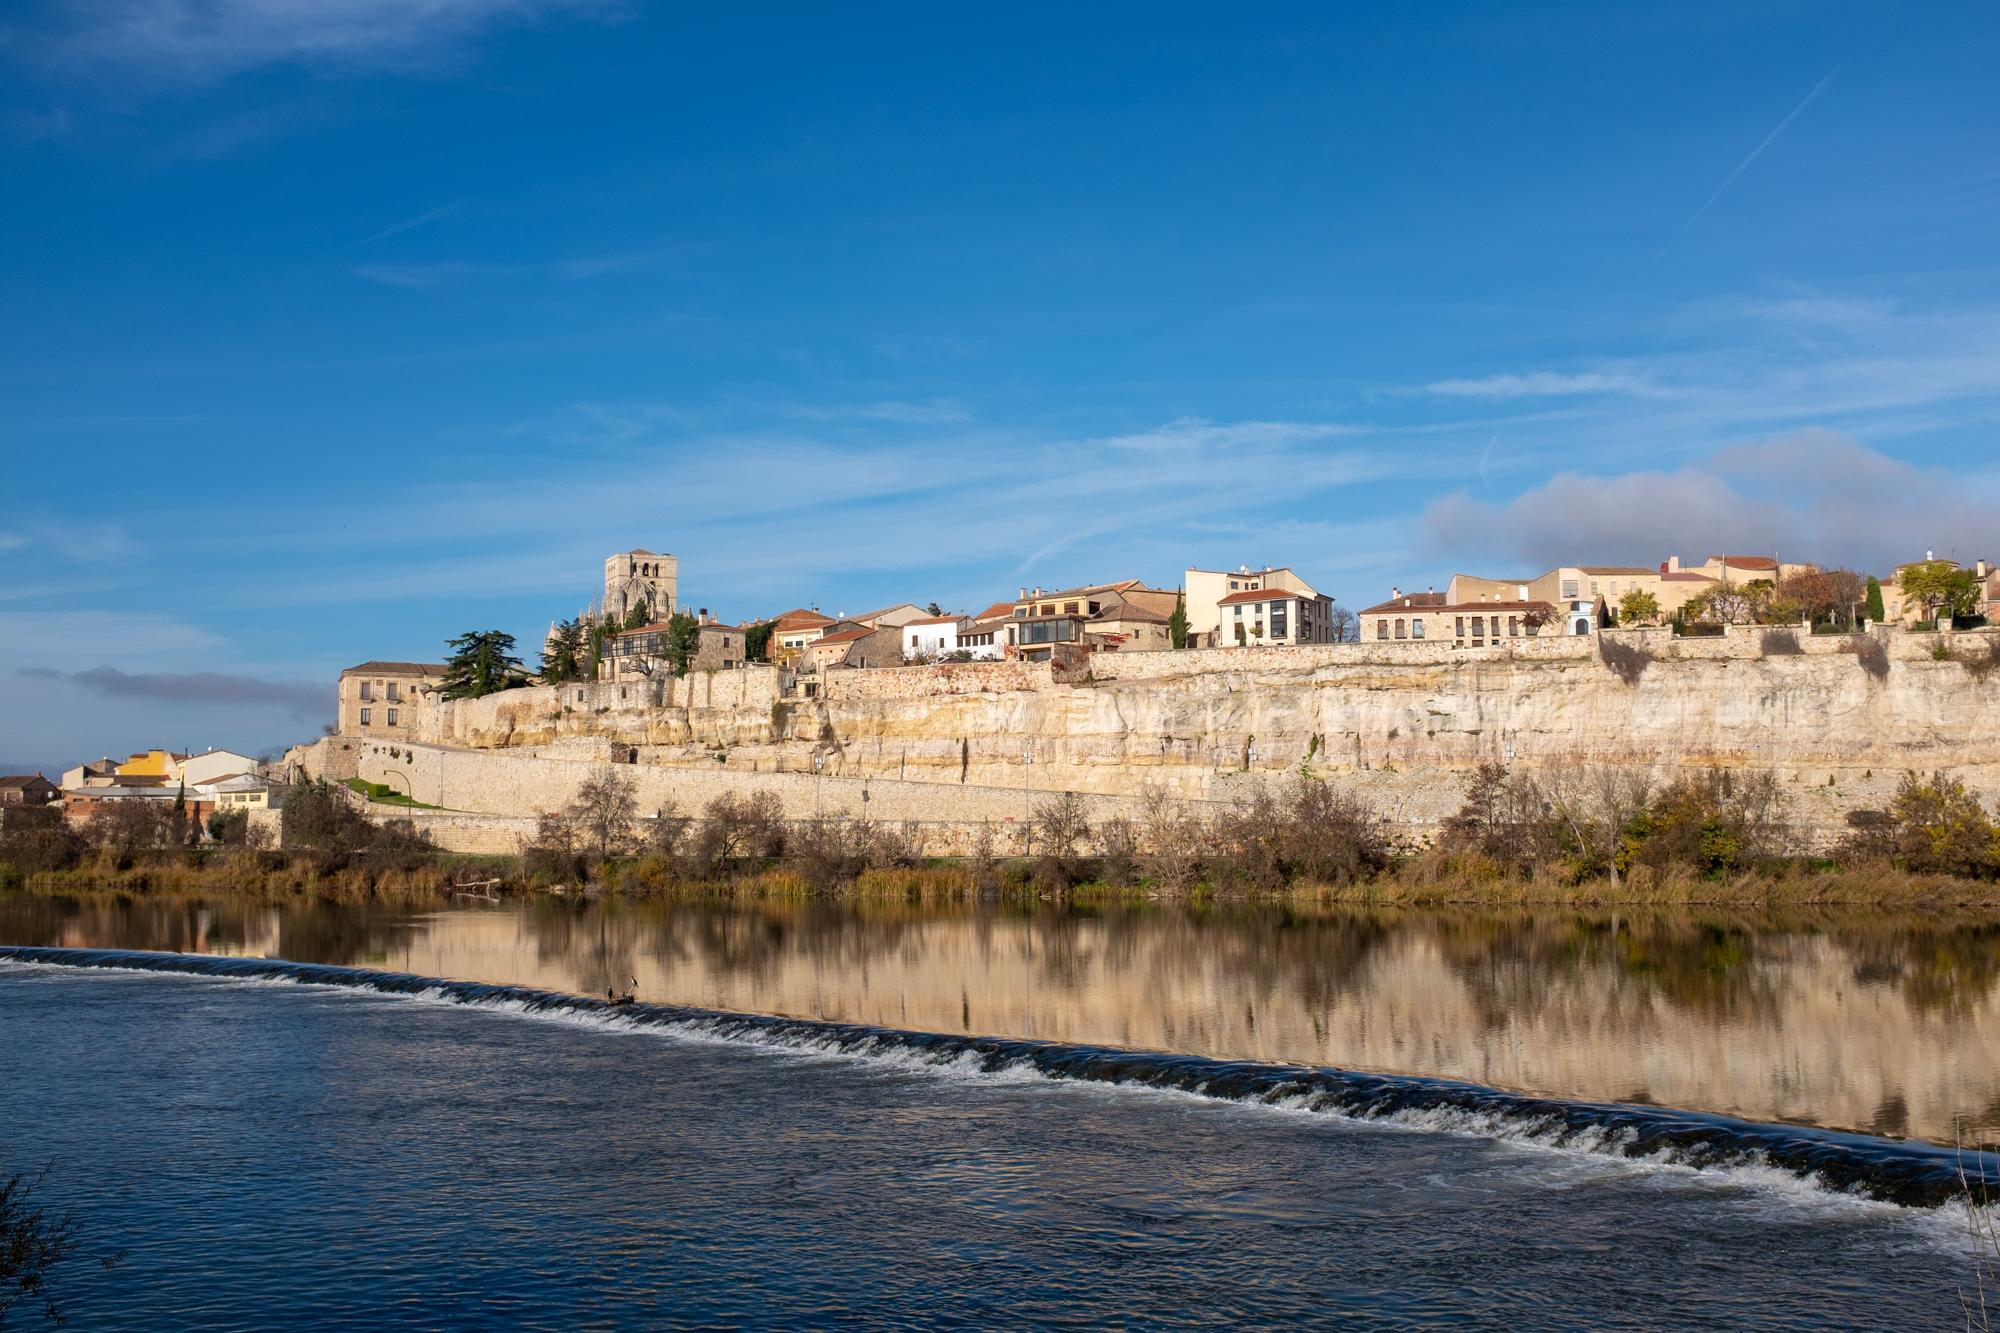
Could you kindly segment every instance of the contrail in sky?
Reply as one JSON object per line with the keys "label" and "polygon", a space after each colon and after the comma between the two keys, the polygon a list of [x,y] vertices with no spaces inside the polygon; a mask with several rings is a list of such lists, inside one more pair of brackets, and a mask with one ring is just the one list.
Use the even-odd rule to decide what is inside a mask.
{"label": "contrail in sky", "polygon": [[1662,249],[1662,253],[1689,230],[1742,174],[1825,89],[1844,65],[1838,65],[1829,71],[1795,108],[1757,145],[1684,223]]}

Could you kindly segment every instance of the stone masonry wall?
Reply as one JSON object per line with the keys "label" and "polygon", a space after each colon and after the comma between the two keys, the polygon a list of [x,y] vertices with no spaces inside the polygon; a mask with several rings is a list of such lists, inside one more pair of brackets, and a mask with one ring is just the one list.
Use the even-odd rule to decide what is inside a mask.
{"label": "stone masonry wall", "polygon": [[[1010,814],[1022,788],[1132,797],[1151,785],[1191,799],[1229,800],[1249,786],[1310,770],[1358,791],[1396,822],[1422,827],[1456,810],[1469,772],[1483,762],[1560,771],[1596,761],[1671,770],[1709,765],[1774,769],[1794,793],[1800,820],[1835,830],[1848,809],[1883,803],[1905,770],[1950,767],[1986,796],[2000,792],[2000,685],[1995,634],[1834,636],[1754,629],[1701,640],[1641,629],[1585,638],[1546,636],[1476,650],[1414,642],[1095,655],[1079,684],[1057,682],[1044,664],[990,663],[831,673],[824,698],[780,700],[772,669],[719,673],[712,682],[669,682],[658,705],[640,686],[519,690],[438,709],[424,724],[443,747],[566,765],[627,759],[685,810],[720,790],[777,789],[795,811],[817,768],[828,793],[914,789],[890,818],[986,819],[986,807]],[[561,801],[552,785],[510,796],[508,770],[468,767],[440,775],[455,806],[479,773],[499,793],[480,809],[519,814]]]}

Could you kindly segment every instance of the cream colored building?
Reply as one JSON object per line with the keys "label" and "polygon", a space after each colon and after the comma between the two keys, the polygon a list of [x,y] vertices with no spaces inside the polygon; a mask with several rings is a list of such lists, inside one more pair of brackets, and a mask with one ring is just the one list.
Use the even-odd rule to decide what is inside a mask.
{"label": "cream colored building", "polygon": [[1331,619],[1333,598],[1305,588],[1295,588],[1271,582],[1260,588],[1243,589],[1224,595],[1216,608],[1222,619],[1219,635],[1220,646],[1242,646],[1333,643]]}
{"label": "cream colored building", "polygon": [[1547,634],[1591,633],[1595,623],[1588,614],[1566,618],[1563,609],[1548,601],[1517,596],[1507,597],[1493,591],[1464,602],[1434,590],[1408,594],[1393,588],[1391,599],[1358,612],[1362,642],[1371,643],[1403,641],[1441,642],[1460,647],[1478,647]]}
{"label": "cream colored building", "polygon": [[241,811],[272,809],[282,804],[282,800],[276,798],[277,788],[267,780],[252,773],[238,773],[215,778],[192,788],[213,804],[216,810],[223,813]]}
{"label": "cream colored building", "polygon": [[[1243,565],[1232,571],[1212,571],[1190,567],[1183,573],[1190,646],[1228,646],[1234,643],[1235,613],[1224,609],[1224,599],[1249,591],[1282,590],[1297,592],[1318,600],[1318,590],[1288,567],[1266,567],[1255,570]],[[1325,610],[1331,612],[1331,597],[1324,599]]]}
{"label": "cream colored building", "polygon": [[364,738],[415,739],[414,707],[435,698],[445,676],[444,664],[386,661],[371,661],[343,670],[339,677],[336,727],[339,735]]}

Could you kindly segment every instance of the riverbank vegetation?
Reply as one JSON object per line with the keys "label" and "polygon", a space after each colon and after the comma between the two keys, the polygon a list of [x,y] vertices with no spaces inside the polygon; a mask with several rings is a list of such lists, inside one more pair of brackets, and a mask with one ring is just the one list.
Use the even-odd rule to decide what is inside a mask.
{"label": "riverbank vegetation", "polygon": [[92,820],[80,833],[59,819],[13,818],[0,834],[0,888],[63,892],[81,889],[411,901],[504,891],[575,895],[795,898],[846,896],[935,902],[1000,897],[1103,901],[1264,898],[1395,904],[1893,904],[2000,910],[2000,820],[1952,776],[1907,774],[1886,808],[1854,811],[1839,845],[1802,854],[1786,791],[1772,773],[1712,769],[1657,782],[1638,769],[1609,766],[1530,774],[1487,765],[1471,776],[1460,809],[1425,846],[1400,846],[1388,825],[1352,793],[1306,773],[1225,806],[1149,794],[1134,817],[1091,823],[1089,803],[1072,793],[1046,797],[1024,825],[966,827],[957,857],[925,857],[919,828],[854,818],[788,820],[772,796],[721,794],[697,812],[663,809],[640,818],[630,777],[612,768],[586,782],[568,806],[544,814],[516,857],[441,853],[405,821],[373,822],[333,785],[305,783],[286,804],[281,851],[244,838],[192,847],[164,817]]}

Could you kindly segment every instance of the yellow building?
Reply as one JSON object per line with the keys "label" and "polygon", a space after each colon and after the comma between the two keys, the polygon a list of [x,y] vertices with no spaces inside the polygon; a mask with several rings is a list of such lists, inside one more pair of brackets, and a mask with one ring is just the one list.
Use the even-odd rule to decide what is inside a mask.
{"label": "yellow building", "polygon": [[143,752],[134,752],[128,759],[117,766],[118,776],[122,778],[137,777],[164,780],[176,776],[179,764],[186,760],[188,756],[161,749],[154,749]]}

